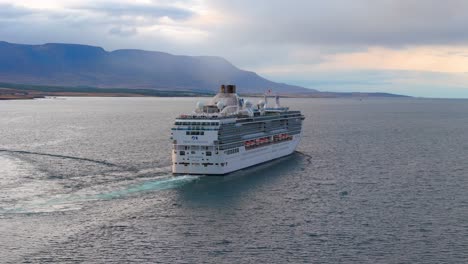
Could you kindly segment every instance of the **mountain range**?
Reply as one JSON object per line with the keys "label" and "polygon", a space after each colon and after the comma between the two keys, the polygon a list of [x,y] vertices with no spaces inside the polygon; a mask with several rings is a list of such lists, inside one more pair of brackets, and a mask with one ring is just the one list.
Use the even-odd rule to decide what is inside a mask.
{"label": "mountain range", "polygon": [[223,58],[211,56],[187,56],[173,55],[161,52],[126,49],[109,52],[100,47],[74,44],[58,44],[54,43],[39,45],[32,45],[16,44],[0,41],[0,83],[12,83],[77,87],[117,88],[168,90],[185,90],[212,91],[217,90],[220,84],[236,84],[241,92],[248,93],[262,93],[267,89],[271,89],[278,93],[305,94],[317,92],[316,90],[270,81],[250,71],[241,70]]}

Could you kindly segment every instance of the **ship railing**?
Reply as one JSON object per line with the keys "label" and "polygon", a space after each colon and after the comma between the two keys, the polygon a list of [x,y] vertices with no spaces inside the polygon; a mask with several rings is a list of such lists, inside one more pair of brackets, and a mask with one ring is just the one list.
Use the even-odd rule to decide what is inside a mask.
{"label": "ship railing", "polygon": [[301,118],[302,116],[303,115],[293,114],[287,114],[283,115],[266,116],[251,118],[247,118],[239,120],[238,121],[243,124],[246,123],[258,122],[263,121],[283,120],[286,119]]}
{"label": "ship railing", "polygon": [[178,116],[178,119],[218,119],[225,119],[232,118],[236,116],[236,114],[228,115],[221,115],[218,113],[215,115],[210,115],[205,113],[201,113],[199,114],[183,114]]}
{"label": "ship railing", "polygon": [[[188,145],[184,144],[172,144],[173,150],[182,150],[178,147],[183,147],[183,150],[191,150],[194,148],[193,150],[204,147],[209,147],[210,151],[215,151],[216,154],[221,151],[224,151],[230,149],[244,146],[246,150],[248,150],[259,147],[283,142],[287,141],[292,140],[292,136],[302,133],[299,129],[298,131],[288,131],[288,133],[282,133],[288,136],[280,139],[278,134],[274,135],[264,135],[260,137],[256,138],[232,142],[223,143],[207,146]],[[246,142],[250,141],[251,142],[255,142],[260,139],[267,139],[268,137],[268,141],[265,140],[261,143],[256,143],[247,147]],[[188,147],[187,149],[184,147]]]}
{"label": "ship railing", "polygon": [[247,150],[254,149],[256,148],[279,143],[292,140],[294,136],[287,134],[282,134],[280,138],[279,134],[272,137],[263,137],[259,139],[253,140],[249,140],[245,142],[245,149]]}
{"label": "ship railing", "polygon": [[264,136],[273,136],[277,134],[301,131],[301,127],[296,127],[288,129],[284,128],[261,132],[253,133],[249,132],[245,133],[240,133],[233,135],[225,135],[219,136],[219,139],[224,143],[235,143],[240,141],[235,141],[235,138],[240,138],[243,140],[248,140],[258,138]]}
{"label": "ship railing", "polygon": [[193,130],[208,131],[217,131],[220,129],[218,128],[207,128],[191,127],[182,127],[184,128],[178,127],[174,127],[176,128],[171,128],[171,130],[176,130],[189,131]]}
{"label": "ship railing", "polygon": [[[251,119],[241,120],[239,121],[243,124],[256,123],[267,121],[275,121],[288,120],[293,119],[300,118],[303,116],[299,116],[293,115],[294,116],[290,116],[286,117],[286,116],[274,118],[270,117],[266,118],[264,117]],[[184,125],[180,125],[183,126],[187,126],[183,128],[176,127],[178,128],[172,128],[172,130],[219,130],[220,125],[216,125],[216,128],[208,128],[200,126]]]}
{"label": "ship railing", "polygon": [[[255,119],[268,118],[271,116],[265,116],[251,117],[247,115],[243,115],[236,112],[233,112],[235,113],[224,115],[220,115],[220,113],[213,114],[201,113],[183,114],[178,116],[178,119],[210,119],[208,120],[215,119],[226,119],[230,118],[237,117],[240,119],[250,119],[254,118]],[[301,115],[301,111],[288,111],[280,112],[276,111],[272,111],[268,113],[271,113],[285,115],[297,115],[297,114]]]}
{"label": "ship railing", "polygon": [[[273,137],[277,135],[278,134],[269,133],[265,133],[265,134],[257,136],[256,138],[244,139],[236,141],[220,142],[218,143],[220,144],[216,146],[220,146],[224,151],[224,146],[236,145],[243,144],[246,142],[244,141],[253,140],[254,140],[265,137]],[[288,132],[283,132],[283,134],[286,133],[290,135],[296,135],[301,133],[302,129],[300,128],[301,129],[291,130],[286,131]],[[225,148],[228,149],[230,148]]]}

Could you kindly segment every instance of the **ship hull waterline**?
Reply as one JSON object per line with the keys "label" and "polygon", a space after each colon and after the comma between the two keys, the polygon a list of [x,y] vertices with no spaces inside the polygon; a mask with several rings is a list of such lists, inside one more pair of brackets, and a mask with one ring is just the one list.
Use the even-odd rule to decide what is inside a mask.
{"label": "ship hull waterline", "polygon": [[266,164],[273,161],[290,155],[294,153],[301,139],[301,134],[296,134],[292,140],[264,146],[249,150],[245,150],[245,147],[241,147],[241,152],[226,157],[229,161],[225,167],[215,167],[217,168],[198,166],[195,167],[191,165],[186,166],[182,165],[172,165],[172,175],[194,175],[217,176],[225,176],[234,172],[260,165]]}

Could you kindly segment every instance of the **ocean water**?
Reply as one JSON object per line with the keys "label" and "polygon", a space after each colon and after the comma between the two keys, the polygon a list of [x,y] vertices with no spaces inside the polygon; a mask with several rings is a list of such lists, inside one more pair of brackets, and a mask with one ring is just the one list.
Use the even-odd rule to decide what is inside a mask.
{"label": "ocean water", "polygon": [[302,142],[295,154],[271,163],[235,173],[226,177],[170,176],[170,127],[177,114],[190,111],[198,98],[61,98],[40,100],[0,102],[0,263],[84,262],[89,263],[135,262],[152,263],[468,263],[468,100],[388,99],[286,99],[282,102],[302,111],[306,117]]}

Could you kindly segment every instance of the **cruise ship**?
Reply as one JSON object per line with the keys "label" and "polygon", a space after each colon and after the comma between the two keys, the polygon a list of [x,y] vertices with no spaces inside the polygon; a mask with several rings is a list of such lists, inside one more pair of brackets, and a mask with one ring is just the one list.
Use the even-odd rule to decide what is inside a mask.
{"label": "cruise ship", "polygon": [[[302,125],[304,118],[300,111],[292,111],[280,105],[279,95],[271,96],[267,94],[255,105],[249,101],[239,97],[236,93],[236,85],[221,85],[220,90],[214,97],[208,105],[198,102],[194,111],[188,114],[183,114],[176,118],[172,132],[172,174],[223,175],[292,154],[300,141]],[[271,104],[267,99],[272,99]]]}

